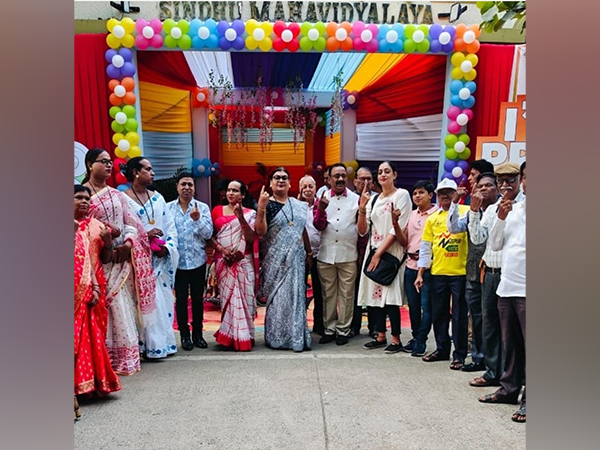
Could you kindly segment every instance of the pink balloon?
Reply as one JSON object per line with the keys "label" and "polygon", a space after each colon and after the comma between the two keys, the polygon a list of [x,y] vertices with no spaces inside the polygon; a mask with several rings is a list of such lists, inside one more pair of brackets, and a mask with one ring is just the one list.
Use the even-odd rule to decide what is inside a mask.
{"label": "pink balloon", "polygon": [[472,110],[467,108],[467,109],[462,110],[462,114],[463,113],[468,116],[469,121],[472,120],[473,116],[474,115]]}
{"label": "pink balloon", "polygon": [[141,50],[144,50],[148,48],[150,41],[143,36],[142,34],[138,34],[135,38],[135,43],[137,48]]}
{"label": "pink balloon", "polygon": [[144,27],[148,25],[148,23],[145,19],[141,18],[136,21],[135,26],[136,31],[140,34],[142,33]]}
{"label": "pink balloon", "polygon": [[163,42],[164,40],[161,34],[156,34],[151,38],[150,43],[150,45],[155,48],[160,48],[163,46]]}
{"label": "pink balloon", "polygon": [[447,111],[447,117],[453,121],[455,121],[457,117],[461,112],[460,108],[456,106],[450,106]]}
{"label": "pink balloon", "polygon": [[372,53],[377,52],[379,48],[379,44],[377,39],[373,39],[365,45],[368,52]]}
{"label": "pink balloon", "polygon": [[461,127],[456,121],[452,120],[448,123],[448,125],[447,130],[448,128],[449,133],[456,134],[460,132],[461,128]]}
{"label": "pink balloon", "polygon": [[352,25],[352,31],[356,37],[360,37],[361,32],[366,28],[364,22],[359,20]]}
{"label": "pink balloon", "polygon": [[162,30],[162,22],[157,18],[153,19],[152,19],[149,24],[151,28],[156,32],[154,33],[160,33]]}

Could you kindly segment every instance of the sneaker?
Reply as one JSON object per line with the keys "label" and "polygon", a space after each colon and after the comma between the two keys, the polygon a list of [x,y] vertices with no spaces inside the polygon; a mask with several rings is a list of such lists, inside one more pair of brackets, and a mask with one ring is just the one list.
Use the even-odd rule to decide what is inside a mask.
{"label": "sneaker", "polygon": [[325,334],[320,338],[319,343],[320,344],[326,344],[335,341],[336,339],[335,335],[331,335]]}
{"label": "sneaker", "polygon": [[391,354],[400,352],[403,348],[402,344],[401,343],[397,344],[396,343],[392,343],[386,347],[384,351],[387,354]]}
{"label": "sneaker", "polygon": [[411,356],[417,357],[420,356],[424,356],[426,353],[427,348],[425,343],[415,342],[413,350],[411,354]]}
{"label": "sneaker", "polygon": [[408,353],[412,353],[413,349],[414,351],[415,344],[415,340],[413,339],[411,339],[406,345],[401,348],[401,351]]}
{"label": "sneaker", "polygon": [[363,345],[363,348],[370,350],[386,346],[387,344],[387,340],[380,341],[376,339],[373,339],[373,340]]}

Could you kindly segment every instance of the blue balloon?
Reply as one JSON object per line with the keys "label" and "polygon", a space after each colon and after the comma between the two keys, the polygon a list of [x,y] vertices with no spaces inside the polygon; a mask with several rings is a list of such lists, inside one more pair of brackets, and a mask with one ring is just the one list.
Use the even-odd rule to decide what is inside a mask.
{"label": "blue balloon", "polygon": [[459,92],[464,86],[463,82],[459,80],[454,80],[450,83],[449,87],[452,94],[458,94]]}
{"label": "blue balloon", "polygon": [[445,171],[450,172],[457,166],[456,162],[452,160],[446,160],[444,164],[444,167]]}
{"label": "blue balloon", "polygon": [[471,108],[474,106],[475,102],[475,98],[472,96],[471,96],[465,100],[463,100],[463,108]]}
{"label": "blue balloon", "polygon": [[452,95],[450,101],[453,106],[462,107],[462,104],[463,102],[458,95]]}
{"label": "blue balloon", "polygon": [[441,52],[442,48],[442,46],[440,42],[436,39],[434,39],[431,41],[430,48],[430,52],[433,53],[437,53]]}
{"label": "blue balloon", "polygon": [[122,184],[117,186],[117,189],[122,192],[126,191],[130,186],[127,184]]}
{"label": "blue balloon", "polygon": [[473,94],[476,90],[476,88],[477,86],[475,82],[471,81],[467,81],[464,86],[465,87]]}

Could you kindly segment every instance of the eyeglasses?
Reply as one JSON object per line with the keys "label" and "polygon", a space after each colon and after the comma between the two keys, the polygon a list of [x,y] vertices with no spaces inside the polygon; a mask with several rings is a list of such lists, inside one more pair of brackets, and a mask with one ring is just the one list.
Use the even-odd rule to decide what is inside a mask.
{"label": "eyeglasses", "polygon": [[273,178],[276,181],[287,181],[289,180],[289,176],[285,175],[274,175]]}
{"label": "eyeglasses", "polygon": [[499,186],[505,183],[505,182],[510,184],[515,182],[517,180],[517,176],[511,176],[507,177],[498,177],[497,180]]}
{"label": "eyeglasses", "polygon": [[368,182],[366,181],[372,182],[373,180],[373,178],[371,177],[358,177],[357,179],[362,182]]}
{"label": "eyeglasses", "polygon": [[343,173],[339,174],[337,174],[330,176],[333,178],[338,179],[342,178],[343,179],[347,178],[347,174]]}
{"label": "eyeglasses", "polygon": [[94,161],[94,163],[97,162],[101,163],[106,166],[113,166],[113,161],[109,159],[103,159],[99,160]]}

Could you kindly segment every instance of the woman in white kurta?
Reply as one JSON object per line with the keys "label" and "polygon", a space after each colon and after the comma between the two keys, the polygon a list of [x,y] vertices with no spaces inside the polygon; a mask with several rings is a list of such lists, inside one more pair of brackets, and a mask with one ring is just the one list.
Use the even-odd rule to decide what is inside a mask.
{"label": "woman in white kurta", "polygon": [[[404,256],[406,242],[404,234],[399,231],[406,227],[411,209],[411,199],[407,190],[395,188],[394,181],[397,176],[397,172],[391,163],[386,161],[381,163],[378,170],[378,181],[382,189],[382,193],[372,199],[368,191],[362,193],[360,202],[358,224],[359,233],[364,236],[370,232],[369,244],[366,251],[367,256],[372,248],[376,249],[375,254],[368,265],[366,256],[361,272],[357,303],[370,308],[375,319],[378,337],[372,341],[365,344],[363,348],[372,349],[386,346],[385,353],[395,353],[401,350],[402,346],[400,339],[400,308],[402,304],[402,275],[397,275],[389,286],[380,285],[366,276],[364,272],[365,266],[370,271],[379,265],[380,257],[386,251],[402,261]],[[391,344],[387,346],[386,331],[386,316],[390,317],[392,340]],[[404,265],[402,265],[399,272],[402,274]]]}
{"label": "woman in white kurta", "polygon": [[177,233],[174,221],[163,197],[159,192],[146,189],[153,183],[154,174],[150,161],[142,157],[130,159],[127,164],[127,179],[132,182],[132,187],[125,192],[129,201],[131,208],[137,215],[148,234],[153,254],[152,259],[156,284],[156,296],[157,320],[151,325],[143,323],[140,332],[140,352],[147,358],[155,359],[162,358],[176,353],[177,349],[173,327],[174,313],[174,302],[173,289],[175,274],[179,259],[177,243]]}

